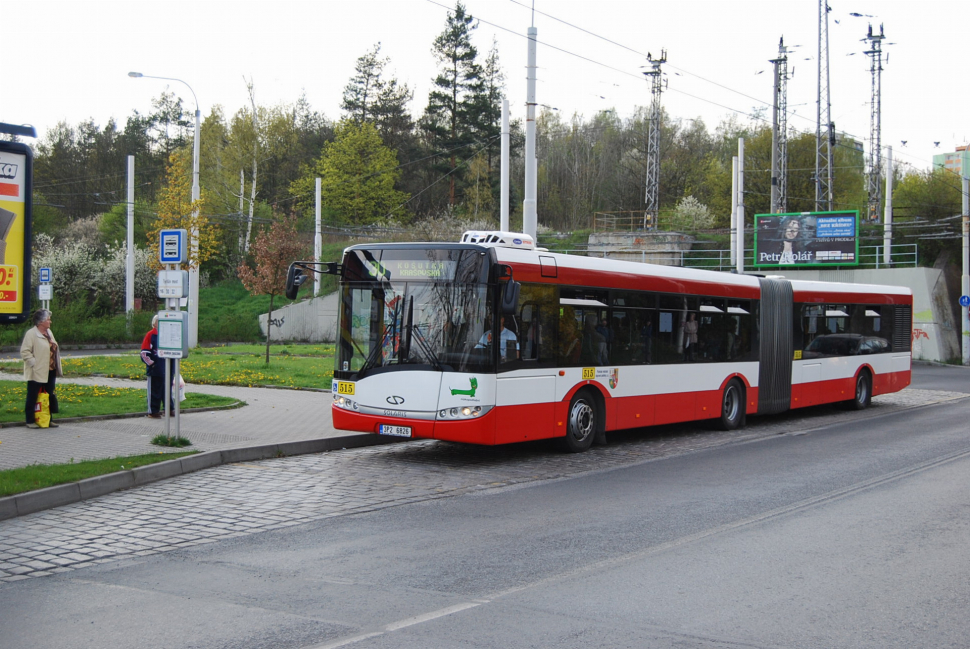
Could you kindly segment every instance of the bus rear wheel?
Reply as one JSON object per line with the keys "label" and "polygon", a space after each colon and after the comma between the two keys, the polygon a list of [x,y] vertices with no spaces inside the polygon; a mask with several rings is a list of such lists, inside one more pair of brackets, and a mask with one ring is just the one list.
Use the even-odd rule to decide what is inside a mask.
{"label": "bus rear wheel", "polygon": [[853,399],[846,403],[850,410],[863,410],[869,407],[871,403],[872,389],[872,381],[871,376],[868,370],[864,369],[859,372],[856,378],[855,394]]}
{"label": "bus rear wheel", "polygon": [[560,439],[561,448],[567,452],[573,453],[584,452],[590,448],[596,435],[597,419],[596,404],[588,391],[580,391],[572,399],[569,406],[567,421],[567,433],[565,437]]}
{"label": "bus rear wheel", "polygon": [[722,407],[719,425],[722,430],[733,430],[738,428],[743,425],[745,410],[744,406],[745,402],[744,389],[740,381],[736,378],[730,380],[724,389],[722,397]]}

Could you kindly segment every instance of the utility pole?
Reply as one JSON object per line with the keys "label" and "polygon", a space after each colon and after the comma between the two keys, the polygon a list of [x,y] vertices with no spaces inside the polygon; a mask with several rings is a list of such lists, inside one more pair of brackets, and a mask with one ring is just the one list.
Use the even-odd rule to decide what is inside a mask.
{"label": "utility pole", "polygon": [[787,151],[788,142],[787,133],[787,95],[788,65],[787,50],[781,37],[779,44],[779,57],[770,61],[773,65],[774,73],[773,130],[771,168],[771,212],[776,213],[787,213],[787,168],[788,164]]}
{"label": "utility pole", "polygon": [[818,80],[817,115],[815,180],[816,188],[816,211],[834,211],[832,160],[832,148],[835,143],[835,129],[831,119],[828,24],[828,13],[830,9],[825,0],[819,0]]}
{"label": "utility pole", "polygon": [[127,234],[126,239],[127,243],[126,250],[126,298],[125,302],[126,320],[126,330],[128,334],[132,335],[132,323],[135,306],[135,293],[134,288],[135,280],[134,231],[134,155],[127,155]]}
{"label": "utility pole", "polygon": [[666,62],[666,51],[662,50],[660,58],[655,60],[649,52],[648,59],[651,69],[643,73],[650,81],[652,98],[649,121],[646,162],[647,166],[646,189],[645,196],[644,229],[657,227],[659,208],[659,180],[660,158],[661,96],[664,84],[662,77],[661,65]]}
{"label": "utility pole", "polygon": [[[970,179],[966,175],[962,179],[962,280],[962,288],[961,301],[966,302],[965,298],[970,297]],[[970,366],[970,308],[962,305],[962,360],[964,366]]]}
{"label": "utility pole", "polygon": [[735,206],[736,218],[735,223],[737,232],[736,241],[736,270],[737,274],[744,274],[744,244],[745,216],[744,193],[744,170],[745,166],[744,157],[744,139],[739,137],[738,142],[737,171],[737,192],[736,196],[737,202]]}
{"label": "utility pole", "polygon": [[886,194],[884,213],[884,244],[883,261],[886,267],[891,267],[892,263],[892,257],[891,252],[892,248],[893,230],[892,196],[893,190],[893,162],[892,147],[887,147]]}
{"label": "utility pole", "polygon": [[537,237],[537,176],[535,111],[536,107],[536,56],[537,30],[534,26],[530,26],[527,31],[527,56],[526,141],[524,196],[523,205],[523,233],[531,235],[535,241]]}
{"label": "utility pole", "polygon": [[882,165],[881,142],[881,87],[882,55],[881,42],[885,38],[882,25],[880,25],[880,33],[875,36],[870,23],[866,39],[871,45],[870,49],[864,52],[871,60],[872,87],[871,92],[870,149],[868,157],[867,187],[868,191],[868,221],[878,221],[881,198],[881,171]]}
{"label": "utility pole", "polygon": [[737,218],[739,167],[739,161],[738,156],[732,156],[732,184],[731,203],[730,265],[733,269],[737,267],[737,241],[738,235]]}
{"label": "utility pole", "polygon": [[502,124],[501,137],[501,160],[500,183],[500,230],[504,232],[511,231],[509,222],[510,214],[509,198],[510,192],[509,176],[510,142],[509,105],[508,99],[503,97],[501,119]]}
{"label": "utility pole", "polygon": [[[314,261],[319,263],[321,261],[322,249],[322,223],[321,219],[322,215],[322,178],[318,177],[315,180],[315,224],[314,247]],[[313,297],[317,297],[321,289],[321,273],[314,273],[314,282]],[[269,327],[267,331],[269,334]]]}

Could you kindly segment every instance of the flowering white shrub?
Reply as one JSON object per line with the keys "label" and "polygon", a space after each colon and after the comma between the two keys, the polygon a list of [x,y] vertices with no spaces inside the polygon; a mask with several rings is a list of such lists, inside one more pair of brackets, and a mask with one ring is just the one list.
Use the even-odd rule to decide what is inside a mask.
{"label": "flowering white shrub", "polygon": [[487,218],[471,219],[459,219],[450,210],[436,217],[430,217],[413,225],[412,230],[415,234],[415,240],[426,241],[458,242],[465,231],[472,230],[497,230],[499,225]]}
{"label": "flowering white shrub", "polygon": [[679,201],[670,216],[670,227],[677,229],[690,230],[699,230],[713,227],[714,218],[708,207],[700,202],[693,196],[686,196]]}
{"label": "flowering white shrub", "polygon": [[[34,239],[32,267],[34,285],[38,282],[39,267],[51,267],[55,298],[61,305],[80,301],[91,303],[107,300],[114,311],[121,312],[124,308],[126,279],[126,245],[115,247],[96,246],[84,241],[55,245],[50,237],[44,234],[37,234]],[[135,298],[141,298],[146,306],[155,303],[157,288],[157,275],[149,267],[150,251],[135,248]]]}
{"label": "flowering white shrub", "polygon": [[[99,294],[106,294],[118,310],[123,310],[125,305],[127,244],[108,250],[108,257],[104,261],[98,272],[96,280]],[[149,262],[152,252],[145,249],[139,249],[136,245],[134,264],[134,297],[142,299],[145,306],[155,302],[157,293],[157,273],[150,269]]]}
{"label": "flowering white shrub", "polygon": [[58,246],[52,246],[45,250],[35,250],[32,266],[34,274],[33,281],[38,281],[38,268],[45,267],[51,268],[52,281],[55,297],[65,303],[79,300],[92,301],[96,298],[97,277],[101,264],[96,255],[96,249],[85,242],[73,242]]}

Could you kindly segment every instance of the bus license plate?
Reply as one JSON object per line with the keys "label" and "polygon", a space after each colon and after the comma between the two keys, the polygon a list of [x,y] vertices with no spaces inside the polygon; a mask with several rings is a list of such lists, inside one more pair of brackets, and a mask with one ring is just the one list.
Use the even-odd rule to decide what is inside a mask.
{"label": "bus license plate", "polygon": [[379,430],[379,434],[400,437],[410,438],[412,434],[410,427],[391,425],[381,424]]}

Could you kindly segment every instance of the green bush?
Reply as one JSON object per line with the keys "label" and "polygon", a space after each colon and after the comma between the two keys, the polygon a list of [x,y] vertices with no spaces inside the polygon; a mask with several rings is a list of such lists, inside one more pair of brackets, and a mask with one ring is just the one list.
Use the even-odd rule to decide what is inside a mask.
{"label": "green bush", "polygon": [[[96,301],[92,303],[76,302],[60,307],[51,305],[52,317],[51,328],[59,344],[79,345],[88,344],[113,344],[140,343],[146,333],[150,328],[153,312],[135,312],[130,336],[127,332],[127,321],[124,314],[107,316],[99,315],[104,306]],[[3,325],[0,329],[0,346],[20,346],[26,332],[32,325],[29,320],[21,325]]]}
{"label": "green bush", "polygon": [[[155,311],[135,312],[131,335],[127,334],[126,316],[121,313],[111,314],[113,304],[110,291],[105,290],[86,299],[77,299],[64,304],[56,294],[51,306],[52,314],[52,329],[59,343],[67,345],[96,344],[114,345],[140,343],[148,330]],[[264,342],[258,323],[258,316],[269,310],[269,295],[251,296],[237,278],[232,278],[200,290],[199,342]],[[0,346],[20,346],[25,333],[31,326],[29,321],[21,325],[0,325]],[[345,243],[326,243],[322,251],[322,260],[339,262]],[[321,279],[321,293],[326,294],[337,289],[337,277],[324,275]],[[274,298],[274,310],[291,302],[281,295]],[[123,278],[105,279],[100,283],[123,286]],[[305,288],[301,293],[302,298],[308,297],[311,291]],[[84,256],[85,263],[94,264],[91,260]],[[312,287],[312,281],[304,286]]]}
{"label": "green bush", "polygon": [[[262,340],[257,317],[269,310],[269,296],[251,296],[238,279],[224,281],[200,292],[199,341],[204,342],[258,342]],[[274,309],[290,302],[284,297],[278,296],[274,301]]]}

